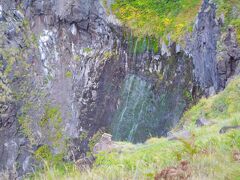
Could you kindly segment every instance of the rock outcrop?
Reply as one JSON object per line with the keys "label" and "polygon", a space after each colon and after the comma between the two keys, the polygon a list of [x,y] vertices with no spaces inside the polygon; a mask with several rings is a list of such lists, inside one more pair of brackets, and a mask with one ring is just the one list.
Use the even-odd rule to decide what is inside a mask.
{"label": "rock outcrop", "polygon": [[235,30],[231,27],[229,27],[227,32],[222,33],[221,29],[224,23],[224,16],[218,17],[216,15],[216,6],[213,2],[208,0],[204,0],[200,11],[198,14],[194,27],[194,30],[190,40],[187,48],[191,55],[192,55],[194,67],[194,75],[196,80],[204,91],[206,96],[213,95],[225,88],[228,79],[232,76],[239,73],[237,69],[239,69],[239,44],[238,46]]}
{"label": "rock outcrop", "polygon": [[228,131],[235,130],[240,130],[240,126],[225,126],[221,128],[219,132],[221,134],[227,133]]}
{"label": "rock outcrop", "polygon": [[99,142],[96,144],[95,145],[93,149],[93,153],[96,154],[97,154],[103,151],[107,151],[105,152],[109,151],[109,152],[114,149],[118,147],[116,143],[112,141],[112,135],[105,133],[104,133],[101,138]]}
{"label": "rock outcrop", "polygon": [[[116,107],[120,83],[125,75],[125,65],[124,60],[126,56],[121,45],[121,36],[114,24],[108,22],[106,12],[98,0],[82,1],[69,1],[65,0],[57,1],[40,0],[32,1],[3,1],[1,3],[1,36],[3,35],[0,52],[1,66],[1,97],[0,142],[1,161],[0,169],[9,172],[15,168],[19,176],[32,170],[33,152],[42,144],[46,144],[52,147],[54,153],[66,152],[65,140],[71,138],[79,138],[86,130],[89,137],[99,129],[107,126]],[[80,152],[85,151],[87,144],[79,144]],[[81,141],[86,142],[87,138]]]}

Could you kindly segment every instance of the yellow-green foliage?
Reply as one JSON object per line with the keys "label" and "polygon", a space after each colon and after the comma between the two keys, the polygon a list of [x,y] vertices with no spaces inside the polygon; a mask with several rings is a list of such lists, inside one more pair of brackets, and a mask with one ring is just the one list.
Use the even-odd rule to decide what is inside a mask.
{"label": "yellow-green foliage", "polygon": [[236,31],[236,36],[239,43],[240,43],[240,19],[234,19],[236,20],[232,20],[231,24],[235,27]]}
{"label": "yellow-green foliage", "polygon": [[108,6],[108,0],[101,0],[102,5],[104,6],[107,12],[107,14],[110,14],[110,10]]}
{"label": "yellow-green foliage", "polygon": [[42,160],[50,160],[52,158],[52,154],[50,149],[48,145],[44,145],[42,146],[36,150],[34,154],[37,160],[41,161]]}
{"label": "yellow-green foliage", "polygon": [[127,26],[131,28],[136,36],[142,36],[146,36],[144,35],[159,37],[167,36],[167,34],[171,33],[171,38],[175,40],[180,39],[183,34],[187,31],[191,31],[192,24],[196,16],[202,1],[200,0],[179,0],[175,1],[163,0],[153,0],[149,1],[143,0],[117,0],[113,5],[113,9],[118,18]]}
{"label": "yellow-green foliage", "polygon": [[90,154],[93,150],[93,148],[95,144],[99,141],[103,133],[102,129],[101,131],[100,129],[98,132],[93,135],[93,137],[91,137],[90,141],[89,139],[89,144],[88,145],[90,150]]}
{"label": "yellow-green foliage", "polygon": [[91,48],[84,48],[83,51],[84,53],[88,53],[92,52],[93,49]]}
{"label": "yellow-green foliage", "polygon": [[110,51],[106,51],[104,54],[104,59],[108,59],[106,60],[110,59],[113,53]]}
{"label": "yellow-green foliage", "polygon": [[[63,154],[58,154],[54,155],[51,151],[50,147],[48,145],[44,145],[40,147],[35,151],[34,155],[37,161],[44,163],[44,171],[48,172],[48,171],[52,170],[49,168],[54,168],[54,172],[56,173],[60,176],[67,173],[68,172],[73,172],[74,168],[73,164],[65,162],[64,163],[63,156],[64,158]],[[26,178],[27,179],[43,179],[42,176],[41,178],[42,172],[41,170],[37,170],[35,173]],[[55,178],[45,177],[44,179],[49,179],[55,180]]]}
{"label": "yellow-green foliage", "polygon": [[[153,179],[155,174],[166,167],[178,165],[182,159],[190,162],[192,174],[192,179],[225,179],[238,180],[240,177],[240,163],[233,159],[233,152],[240,150],[240,130],[232,130],[224,134],[219,134],[219,130],[224,126],[229,125],[240,125],[240,76],[231,81],[225,90],[217,95],[207,99],[203,99],[195,106],[184,114],[183,121],[184,128],[188,130],[191,134],[190,138],[186,140],[181,139],[173,141],[169,141],[165,138],[155,138],[149,139],[146,143],[142,144],[133,145],[129,143],[118,143],[119,148],[110,153],[103,152],[97,155],[97,159],[92,170],[85,172],[80,172],[74,168],[63,174],[59,173],[59,170],[53,167],[41,172],[41,177],[35,179],[46,179],[46,177],[52,177],[48,179],[95,179],[99,180],[110,179]],[[204,116],[214,122],[215,124],[199,128],[195,124],[195,119]]]}
{"label": "yellow-green foliage", "polygon": [[67,71],[65,74],[65,77],[68,78],[72,78],[73,75],[71,71]]}
{"label": "yellow-green foliage", "polygon": [[35,142],[34,133],[33,133],[31,125],[32,125],[32,120],[29,116],[25,115],[21,115],[23,116],[18,117],[18,121],[21,126],[22,132],[23,132],[25,136],[27,136],[29,141],[30,141],[31,144],[35,144]]}
{"label": "yellow-green foliage", "polygon": [[48,163],[48,165],[58,165],[59,163],[63,163],[64,165],[63,158],[63,154],[60,154],[54,155],[51,151],[50,147],[48,145],[44,145],[40,147],[34,152],[34,154],[35,156],[38,161],[42,161],[46,163]]}
{"label": "yellow-green foliage", "polygon": [[[172,39],[176,41],[181,41],[185,33],[192,31],[193,23],[197,15],[198,10],[203,0],[175,0],[177,1],[164,0],[116,0],[112,7],[113,11],[116,15],[125,25],[133,30],[134,35],[139,36],[154,36],[157,38],[161,37],[163,40],[167,40],[167,35],[170,34]],[[225,23],[224,21],[225,29],[229,24],[234,25],[237,30],[237,34],[239,42],[240,42],[239,18],[240,14],[240,0],[214,0],[217,6],[217,15],[219,16],[224,15]]]}
{"label": "yellow-green foliage", "polygon": [[53,146],[58,147],[62,143],[63,137],[61,125],[62,125],[62,118],[61,113],[59,109],[59,107],[54,107],[47,105],[45,107],[45,111],[41,120],[39,123],[39,125],[45,133],[49,141],[53,143]]}
{"label": "yellow-green foliage", "polygon": [[81,57],[79,55],[75,55],[73,58],[75,61],[80,62],[81,61]]}

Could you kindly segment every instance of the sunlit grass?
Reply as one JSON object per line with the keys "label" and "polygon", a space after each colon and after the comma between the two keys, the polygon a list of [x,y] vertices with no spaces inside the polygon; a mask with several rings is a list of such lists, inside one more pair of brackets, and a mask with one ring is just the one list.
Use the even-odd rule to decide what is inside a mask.
{"label": "sunlit grass", "polygon": [[[174,1],[164,0],[116,0],[112,7],[113,11],[116,15],[122,22],[126,26],[130,28],[133,32],[135,36],[139,37],[148,36],[152,36],[156,38],[161,38],[166,41],[167,41],[169,34],[172,40],[180,42],[185,41],[184,36],[187,32],[191,32],[193,28],[193,23],[196,18],[198,12],[202,3],[202,0],[178,0]],[[240,24],[239,20],[240,10],[240,0],[214,0],[217,6],[217,17],[224,15],[224,29],[228,27],[228,25],[233,25],[236,29],[237,37],[240,42]]]}
{"label": "sunlit grass", "polygon": [[182,34],[187,31],[191,31],[192,23],[195,18],[199,8],[201,4],[201,0],[180,0],[176,1],[160,0],[153,0],[149,1],[143,0],[116,0],[113,6],[113,9],[118,18],[127,26],[131,28],[136,36],[146,36],[165,37],[169,34],[171,34],[173,40],[180,39]]}

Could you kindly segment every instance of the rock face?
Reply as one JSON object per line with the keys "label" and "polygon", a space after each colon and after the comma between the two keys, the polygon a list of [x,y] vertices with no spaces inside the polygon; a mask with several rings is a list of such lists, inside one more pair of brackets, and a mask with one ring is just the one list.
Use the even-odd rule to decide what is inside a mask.
{"label": "rock face", "polygon": [[119,106],[114,117],[112,123],[113,140],[125,140],[133,142],[142,142],[151,136],[165,136],[172,126],[176,125],[188,103],[193,97],[192,91],[194,87],[192,75],[192,66],[191,59],[182,52],[176,52],[176,45],[172,44],[169,48],[170,57],[160,51],[159,54],[154,56],[150,54],[136,55],[132,55],[130,62],[137,62],[133,65],[133,70],[126,77],[122,87]]}
{"label": "rock face", "polygon": [[[157,50],[154,46],[154,40],[148,37],[144,38],[140,42],[126,30],[122,28],[112,14],[108,15],[99,0],[0,0],[0,113],[0,171],[6,171],[21,176],[27,172],[32,171],[35,162],[34,153],[43,144],[50,146],[53,154],[65,152],[69,149],[64,142],[70,139],[73,144],[77,159],[88,150],[88,141],[98,130],[104,128],[113,134],[113,140],[126,140],[134,142],[144,142],[148,137],[166,135],[170,128],[177,123],[188,104],[198,95],[200,86],[207,96],[223,88],[230,77],[239,72],[238,62],[240,57],[234,29],[230,28],[225,35],[220,33],[220,25],[215,16],[215,6],[207,1],[204,2],[200,12],[188,47],[184,50],[174,43],[163,44]],[[218,47],[218,41],[222,46]]]}
{"label": "rock face", "polygon": [[[120,82],[125,77],[125,64],[124,60],[126,56],[121,44],[122,40],[115,25],[107,22],[107,17],[103,8],[98,0],[82,1],[59,1],[37,0],[35,1],[1,1],[1,34],[2,38],[0,43],[1,77],[1,96],[0,143],[1,161],[0,169],[9,172],[16,169],[19,176],[31,170],[34,159],[31,153],[42,144],[46,144],[53,148],[53,153],[65,152],[67,148],[64,144],[65,139],[74,138],[79,138],[83,132],[88,132],[88,136],[93,135],[99,128],[107,126],[116,107]],[[86,150],[85,138],[80,146],[80,153]]]}
{"label": "rock face", "polygon": [[216,53],[217,41],[219,39],[220,31],[220,27],[217,22],[215,13],[216,9],[215,5],[209,3],[205,0],[198,15],[195,25],[192,39],[191,50],[193,58],[193,62],[195,67],[194,72],[197,80],[204,89],[210,91],[211,87],[215,91],[217,91],[219,87],[219,81],[217,73]]}
{"label": "rock face", "polygon": [[200,11],[198,14],[194,27],[194,31],[189,44],[188,47],[193,59],[194,68],[194,72],[195,78],[205,92],[206,95],[212,95],[219,91],[224,89],[226,85],[228,78],[237,73],[240,73],[236,71],[239,61],[239,47],[237,43],[236,36],[234,29],[230,27],[227,33],[221,34],[220,30],[224,20],[221,16],[219,19],[216,16],[216,5],[208,0],[204,0]]}
{"label": "rock face", "polygon": [[240,68],[239,64],[240,60],[240,48],[237,42],[236,37],[236,33],[233,27],[229,27],[227,31],[221,35],[220,41],[218,43],[217,63],[217,68],[220,81],[220,88],[222,89],[225,87],[228,80],[231,76],[236,75],[240,73]]}

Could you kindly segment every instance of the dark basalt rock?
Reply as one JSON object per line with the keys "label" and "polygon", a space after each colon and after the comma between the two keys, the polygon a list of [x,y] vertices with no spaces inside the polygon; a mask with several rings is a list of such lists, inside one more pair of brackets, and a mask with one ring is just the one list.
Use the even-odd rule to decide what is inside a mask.
{"label": "dark basalt rock", "polygon": [[228,131],[235,130],[240,130],[240,126],[224,126],[224,127],[220,129],[219,133],[222,134],[224,134],[228,132]]}
{"label": "dark basalt rock", "polygon": [[217,64],[216,60],[217,48],[217,42],[220,36],[220,27],[216,18],[215,10],[216,12],[216,6],[208,1],[209,0],[204,0],[202,5],[201,10],[198,14],[197,20],[196,20],[192,37],[192,40],[189,47],[193,58],[194,68],[194,72],[196,80],[200,83],[201,87],[204,89],[206,94],[210,94],[210,88],[212,88],[216,93],[219,89],[219,78],[217,72]]}
{"label": "dark basalt rock", "polygon": [[169,133],[169,135],[167,137],[168,140],[182,140],[180,139],[187,140],[189,139],[194,136],[188,131],[186,130],[182,130],[180,131],[175,132],[173,133]]}
{"label": "dark basalt rock", "polygon": [[86,171],[92,168],[93,164],[95,160],[95,157],[91,156],[89,157],[87,157],[77,160],[75,163],[77,167],[80,171]]}
{"label": "dark basalt rock", "polygon": [[239,72],[240,66],[239,68],[240,54],[240,49],[236,39],[236,33],[234,29],[230,26],[228,29],[228,31],[221,36],[221,41],[220,39],[221,44],[219,48],[218,47],[217,62],[217,68],[220,80],[220,87],[222,90],[226,86],[228,79],[235,75],[239,74],[240,70]]}
{"label": "dark basalt rock", "polygon": [[213,124],[214,123],[204,118],[201,118],[196,120],[196,125],[197,127],[208,126]]}
{"label": "dark basalt rock", "polygon": [[187,48],[188,48],[193,58],[194,68],[194,74],[196,79],[202,88],[205,92],[205,95],[213,95],[221,90],[225,88],[228,79],[239,72],[235,69],[239,69],[239,54],[240,50],[237,41],[235,30],[230,26],[226,34],[220,31],[222,25],[221,20],[216,17],[216,5],[212,3],[208,0],[204,0],[196,21],[194,27],[194,31],[190,40]]}

